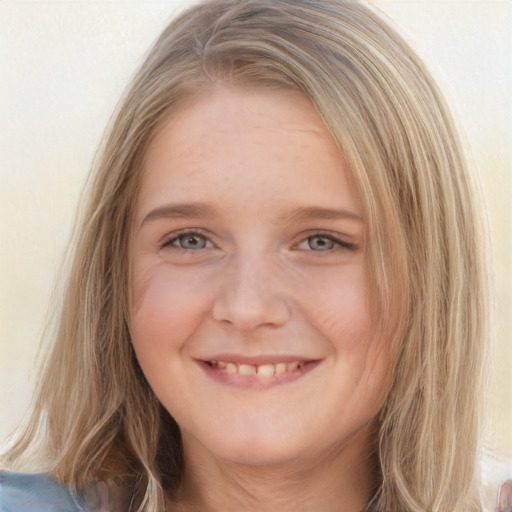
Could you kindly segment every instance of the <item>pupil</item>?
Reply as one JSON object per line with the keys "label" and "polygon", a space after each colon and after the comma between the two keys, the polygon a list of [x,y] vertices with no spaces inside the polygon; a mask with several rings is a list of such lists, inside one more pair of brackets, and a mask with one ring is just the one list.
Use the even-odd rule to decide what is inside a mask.
{"label": "pupil", "polygon": [[318,250],[328,250],[332,248],[334,243],[333,241],[323,237],[316,236],[314,237],[309,238],[309,246],[311,249]]}
{"label": "pupil", "polygon": [[183,237],[181,240],[181,245],[184,249],[185,248],[195,249],[204,247],[204,242],[201,237],[192,235],[188,235],[190,236]]}

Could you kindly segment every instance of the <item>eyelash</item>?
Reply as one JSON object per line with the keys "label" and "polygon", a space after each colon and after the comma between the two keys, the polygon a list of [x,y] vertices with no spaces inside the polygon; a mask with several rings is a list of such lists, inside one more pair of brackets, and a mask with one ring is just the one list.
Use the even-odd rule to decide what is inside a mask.
{"label": "eyelash", "polygon": [[[168,248],[185,253],[189,253],[202,250],[201,249],[209,248],[208,245],[215,247],[215,246],[208,236],[197,230],[184,230],[179,232],[173,233],[171,237],[165,240],[161,244],[161,249],[166,249]],[[321,232],[316,232],[301,240],[300,243],[295,245],[295,248],[305,243],[309,245],[309,251],[317,256],[325,256],[334,252],[343,251],[353,251],[357,248],[355,244],[343,240],[329,233]],[[206,247],[192,248],[184,248],[174,244],[181,239],[186,237],[190,238],[195,237],[199,237],[205,241]],[[319,250],[312,249],[310,245],[311,242],[314,238],[327,240],[334,243],[333,247],[329,249]]]}
{"label": "eyelash", "polygon": [[161,245],[161,249],[171,248],[174,250],[185,252],[189,252],[198,251],[207,247],[196,248],[198,249],[184,248],[174,244],[183,238],[199,237],[205,240],[205,243],[213,245],[213,243],[209,240],[208,236],[204,234],[199,231],[191,230],[184,230],[179,232],[173,233],[171,237],[163,241]]}
{"label": "eyelash", "polygon": [[334,245],[331,249],[317,250],[312,249],[311,246],[309,246],[310,252],[314,253],[319,256],[323,256],[333,252],[344,251],[352,251],[356,249],[356,245],[333,235],[329,233],[321,232],[317,232],[308,236],[303,240],[301,241],[299,245],[306,243],[310,244],[312,239],[320,239],[327,240],[334,243]]}

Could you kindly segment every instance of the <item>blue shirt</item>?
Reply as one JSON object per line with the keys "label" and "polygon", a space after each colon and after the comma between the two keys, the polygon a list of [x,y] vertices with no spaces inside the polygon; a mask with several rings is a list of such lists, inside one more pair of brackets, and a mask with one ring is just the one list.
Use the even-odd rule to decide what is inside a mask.
{"label": "blue shirt", "polygon": [[125,512],[129,508],[121,507],[111,508],[109,497],[109,491],[105,483],[101,482],[86,496],[76,493],[44,474],[32,474],[1,471],[0,476],[0,512],[119,512]]}

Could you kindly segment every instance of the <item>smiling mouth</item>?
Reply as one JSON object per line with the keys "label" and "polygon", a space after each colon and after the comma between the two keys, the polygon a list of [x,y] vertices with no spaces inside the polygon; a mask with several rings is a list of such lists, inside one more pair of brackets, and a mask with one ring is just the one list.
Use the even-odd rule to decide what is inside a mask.
{"label": "smiling mouth", "polygon": [[247,364],[239,364],[231,362],[212,360],[214,361],[206,361],[211,367],[222,371],[223,370],[230,374],[237,374],[247,376],[256,376],[265,378],[269,378],[278,375],[283,375],[287,373],[291,373],[301,369],[307,363],[303,361],[282,362],[275,364],[263,364],[259,365]]}
{"label": "smiling mouth", "polygon": [[260,364],[253,364],[213,359],[215,360],[197,361],[208,376],[221,383],[231,386],[244,388],[263,389],[290,382],[297,380],[310,371],[321,362],[318,360],[298,360],[272,363],[268,362]]}

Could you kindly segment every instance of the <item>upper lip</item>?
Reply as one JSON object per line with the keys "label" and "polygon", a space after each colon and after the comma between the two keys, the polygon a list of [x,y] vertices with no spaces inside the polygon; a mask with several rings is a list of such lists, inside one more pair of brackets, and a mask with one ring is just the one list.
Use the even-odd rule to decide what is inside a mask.
{"label": "upper lip", "polygon": [[297,361],[300,362],[309,362],[318,360],[318,358],[313,358],[296,355],[284,355],[274,354],[254,356],[249,356],[237,354],[222,354],[218,354],[204,358],[197,359],[206,362],[219,361],[228,362],[236,364],[244,364],[257,366],[267,364],[289,363]]}

